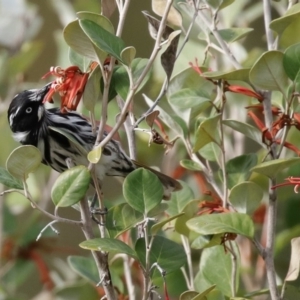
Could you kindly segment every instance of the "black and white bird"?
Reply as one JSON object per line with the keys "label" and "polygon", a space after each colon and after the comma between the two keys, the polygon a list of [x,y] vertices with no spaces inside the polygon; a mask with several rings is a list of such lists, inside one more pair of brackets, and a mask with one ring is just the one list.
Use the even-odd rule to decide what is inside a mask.
{"label": "black and white bird", "polygon": [[[32,145],[36,147],[41,151],[43,159],[42,163],[48,165],[60,173],[68,169],[67,160],[71,160],[74,165],[88,165],[87,153],[92,150],[96,140],[96,136],[92,131],[92,127],[90,122],[79,114],[74,112],[61,113],[60,108],[55,108],[47,109],[43,101],[50,88],[51,82],[40,89],[25,90],[15,96],[10,105],[8,111],[8,121],[13,134],[14,139],[24,145]],[[137,163],[132,161],[126,154],[118,141],[111,139],[104,147],[100,160],[97,164],[96,169],[97,176],[101,183],[105,176],[116,176],[125,177],[131,172],[140,166]],[[172,178],[157,171],[149,168],[149,170],[156,174],[162,183],[164,188],[164,199],[170,198],[171,192],[181,189],[180,183]]]}

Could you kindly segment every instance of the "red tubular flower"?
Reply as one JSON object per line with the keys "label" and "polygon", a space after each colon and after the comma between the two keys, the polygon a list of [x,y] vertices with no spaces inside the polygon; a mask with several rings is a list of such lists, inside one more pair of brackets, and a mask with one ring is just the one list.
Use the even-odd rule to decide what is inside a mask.
{"label": "red tubular flower", "polygon": [[289,185],[293,185],[294,187],[294,192],[297,193],[298,193],[298,189],[300,185],[300,177],[295,177],[289,176],[291,177],[285,178],[286,182],[278,184],[274,186],[272,186],[272,189],[276,189],[276,188]]}
{"label": "red tubular flower", "polygon": [[42,77],[43,79],[49,75],[54,75],[57,79],[52,83],[51,87],[44,100],[44,102],[51,102],[54,93],[58,92],[61,97],[61,111],[66,112],[69,110],[76,110],[79,103],[85,87],[86,83],[88,79],[89,73],[85,73],[80,70],[77,66],[72,66],[65,69],[65,70],[59,67],[51,67],[49,72]]}
{"label": "red tubular flower", "polygon": [[261,102],[264,100],[263,96],[257,93],[256,92],[242,86],[234,85],[229,85],[226,87],[226,91],[228,91],[236,93],[245,95],[250,97],[254,97],[255,98]]}

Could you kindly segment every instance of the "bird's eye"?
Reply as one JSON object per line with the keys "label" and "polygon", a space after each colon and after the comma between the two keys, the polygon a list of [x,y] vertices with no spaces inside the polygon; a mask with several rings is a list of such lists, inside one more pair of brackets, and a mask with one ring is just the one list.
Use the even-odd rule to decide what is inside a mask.
{"label": "bird's eye", "polygon": [[31,113],[32,111],[32,107],[27,107],[26,109],[26,113]]}

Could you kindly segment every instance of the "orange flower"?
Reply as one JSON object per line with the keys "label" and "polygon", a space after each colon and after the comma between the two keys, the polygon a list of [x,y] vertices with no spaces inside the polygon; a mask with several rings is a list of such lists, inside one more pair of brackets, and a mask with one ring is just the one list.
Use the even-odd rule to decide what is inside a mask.
{"label": "orange flower", "polygon": [[245,95],[250,97],[254,97],[255,98],[261,102],[264,100],[263,96],[257,93],[256,92],[242,86],[234,85],[230,85],[228,84],[226,88],[226,91],[228,91],[236,93]]}
{"label": "orange flower", "polygon": [[44,102],[52,102],[52,97],[54,93],[58,92],[61,97],[61,111],[66,112],[70,110],[76,110],[79,103],[82,95],[84,91],[85,86],[88,79],[89,73],[85,73],[80,70],[77,66],[72,66],[65,69],[60,68],[62,67],[51,67],[49,72],[42,77],[43,79],[49,75],[53,75],[57,78],[52,83],[51,87],[44,100]]}

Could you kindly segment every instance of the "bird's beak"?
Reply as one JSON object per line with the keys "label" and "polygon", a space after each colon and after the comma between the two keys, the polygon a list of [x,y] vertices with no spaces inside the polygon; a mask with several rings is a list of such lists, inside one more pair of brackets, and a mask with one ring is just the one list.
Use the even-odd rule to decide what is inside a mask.
{"label": "bird's beak", "polygon": [[47,84],[36,92],[39,94],[38,100],[39,99],[40,102],[43,102],[44,100],[44,99],[50,90],[51,88],[52,82],[51,82]]}

